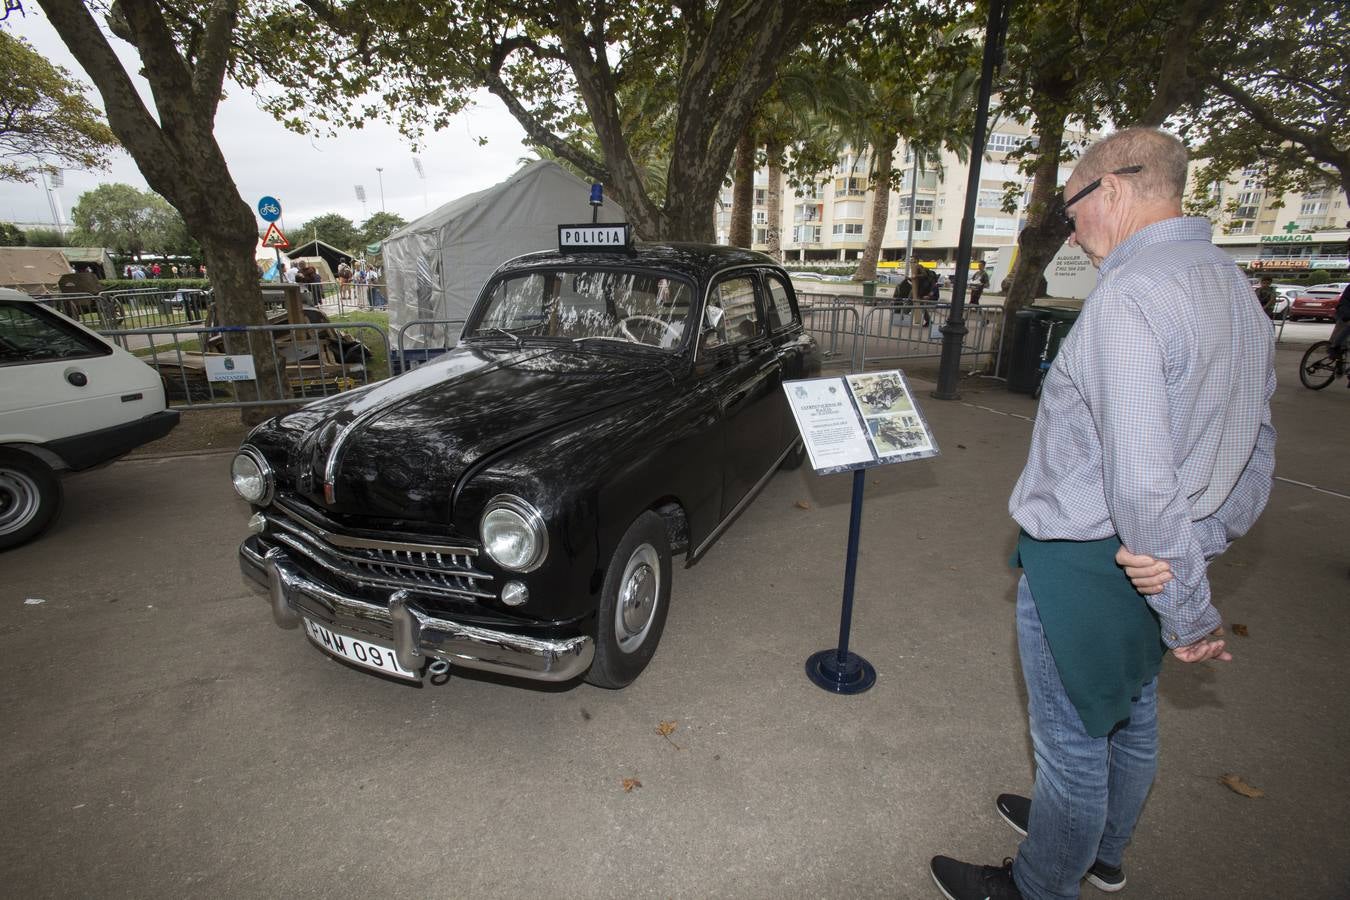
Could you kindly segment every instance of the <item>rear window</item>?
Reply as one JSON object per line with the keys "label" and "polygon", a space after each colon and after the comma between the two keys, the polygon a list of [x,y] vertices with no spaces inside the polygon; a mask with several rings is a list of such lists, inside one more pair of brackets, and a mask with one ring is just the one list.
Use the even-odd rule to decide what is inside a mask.
{"label": "rear window", "polygon": [[74,326],[37,304],[0,301],[0,366],[24,364],[56,360],[85,358],[107,355],[112,352],[108,345]]}

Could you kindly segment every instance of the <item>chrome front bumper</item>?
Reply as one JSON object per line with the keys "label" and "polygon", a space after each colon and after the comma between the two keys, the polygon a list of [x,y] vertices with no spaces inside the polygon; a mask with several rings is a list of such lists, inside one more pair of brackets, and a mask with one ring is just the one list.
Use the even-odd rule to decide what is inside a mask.
{"label": "chrome front bumper", "polygon": [[594,653],[593,639],[588,636],[560,639],[540,639],[456,622],[428,615],[411,602],[408,591],[393,591],[387,607],[341,594],[309,577],[279,547],[260,554],[246,543],[240,545],[240,568],[248,584],[268,596],[276,625],[290,629],[300,625],[302,616],[339,631],[364,635],[392,645],[399,663],[411,672],[422,672],[427,661],[441,659],[458,666],[540,681],[561,682],[575,678],[589,669]]}

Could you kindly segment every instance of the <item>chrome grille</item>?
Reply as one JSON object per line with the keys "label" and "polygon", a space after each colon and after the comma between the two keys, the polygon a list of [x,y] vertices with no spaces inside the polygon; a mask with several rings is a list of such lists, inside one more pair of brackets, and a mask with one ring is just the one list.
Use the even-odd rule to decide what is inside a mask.
{"label": "chrome grille", "polygon": [[344,534],[316,522],[298,510],[276,503],[265,512],[268,525],[263,538],[286,547],[338,577],[359,585],[395,590],[404,589],[425,594],[466,598],[494,599],[492,576],[474,569],[473,562],[478,552],[477,547],[405,543],[367,539]]}

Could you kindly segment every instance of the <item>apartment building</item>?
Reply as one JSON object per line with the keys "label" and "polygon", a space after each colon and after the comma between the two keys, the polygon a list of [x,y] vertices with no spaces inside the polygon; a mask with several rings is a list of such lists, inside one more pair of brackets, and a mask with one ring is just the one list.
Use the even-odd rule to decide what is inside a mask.
{"label": "apartment building", "polygon": [[[1290,268],[1346,269],[1345,243],[1350,231],[1337,227],[1350,218],[1345,195],[1331,184],[1300,195],[1266,196],[1258,174],[1249,171],[1211,189],[1218,205],[1213,217],[1215,241],[1245,266],[1279,268],[1291,260]],[[781,246],[786,263],[825,265],[858,260],[864,248],[876,194],[869,186],[870,156],[847,151],[841,154],[832,171],[820,175],[813,184],[796,190],[782,183]],[[904,259],[913,207],[913,245],[916,259],[950,263],[955,261],[966,196],[968,166],[953,153],[945,150],[936,162],[916,168],[912,149],[903,141],[895,153],[894,166],[901,174],[899,190],[889,192],[886,227],[880,257],[883,262]],[[1014,243],[1025,222],[1025,208],[1031,184],[1007,155],[1032,137],[1029,128],[1007,121],[998,123],[987,139],[976,203],[973,256],[977,259],[989,256],[1000,247]],[[768,172],[761,170],[755,176],[753,231],[754,249],[766,250],[768,233]],[[716,225],[718,242],[726,242],[730,224],[731,188],[723,189]],[[1014,194],[1014,211],[1003,209],[1006,184],[1022,185]],[[1064,184],[1074,167],[1061,166],[1058,181]],[[1074,133],[1068,139],[1079,140],[1085,135]],[[1192,173],[1204,163],[1193,163]]]}

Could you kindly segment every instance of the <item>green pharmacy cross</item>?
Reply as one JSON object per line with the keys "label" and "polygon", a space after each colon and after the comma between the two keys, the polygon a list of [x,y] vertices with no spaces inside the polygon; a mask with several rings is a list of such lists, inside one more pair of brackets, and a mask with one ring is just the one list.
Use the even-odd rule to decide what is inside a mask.
{"label": "green pharmacy cross", "polygon": [[1287,234],[1292,234],[1295,232],[1300,230],[1300,226],[1295,222],[1291,222],[1282,228]]}

